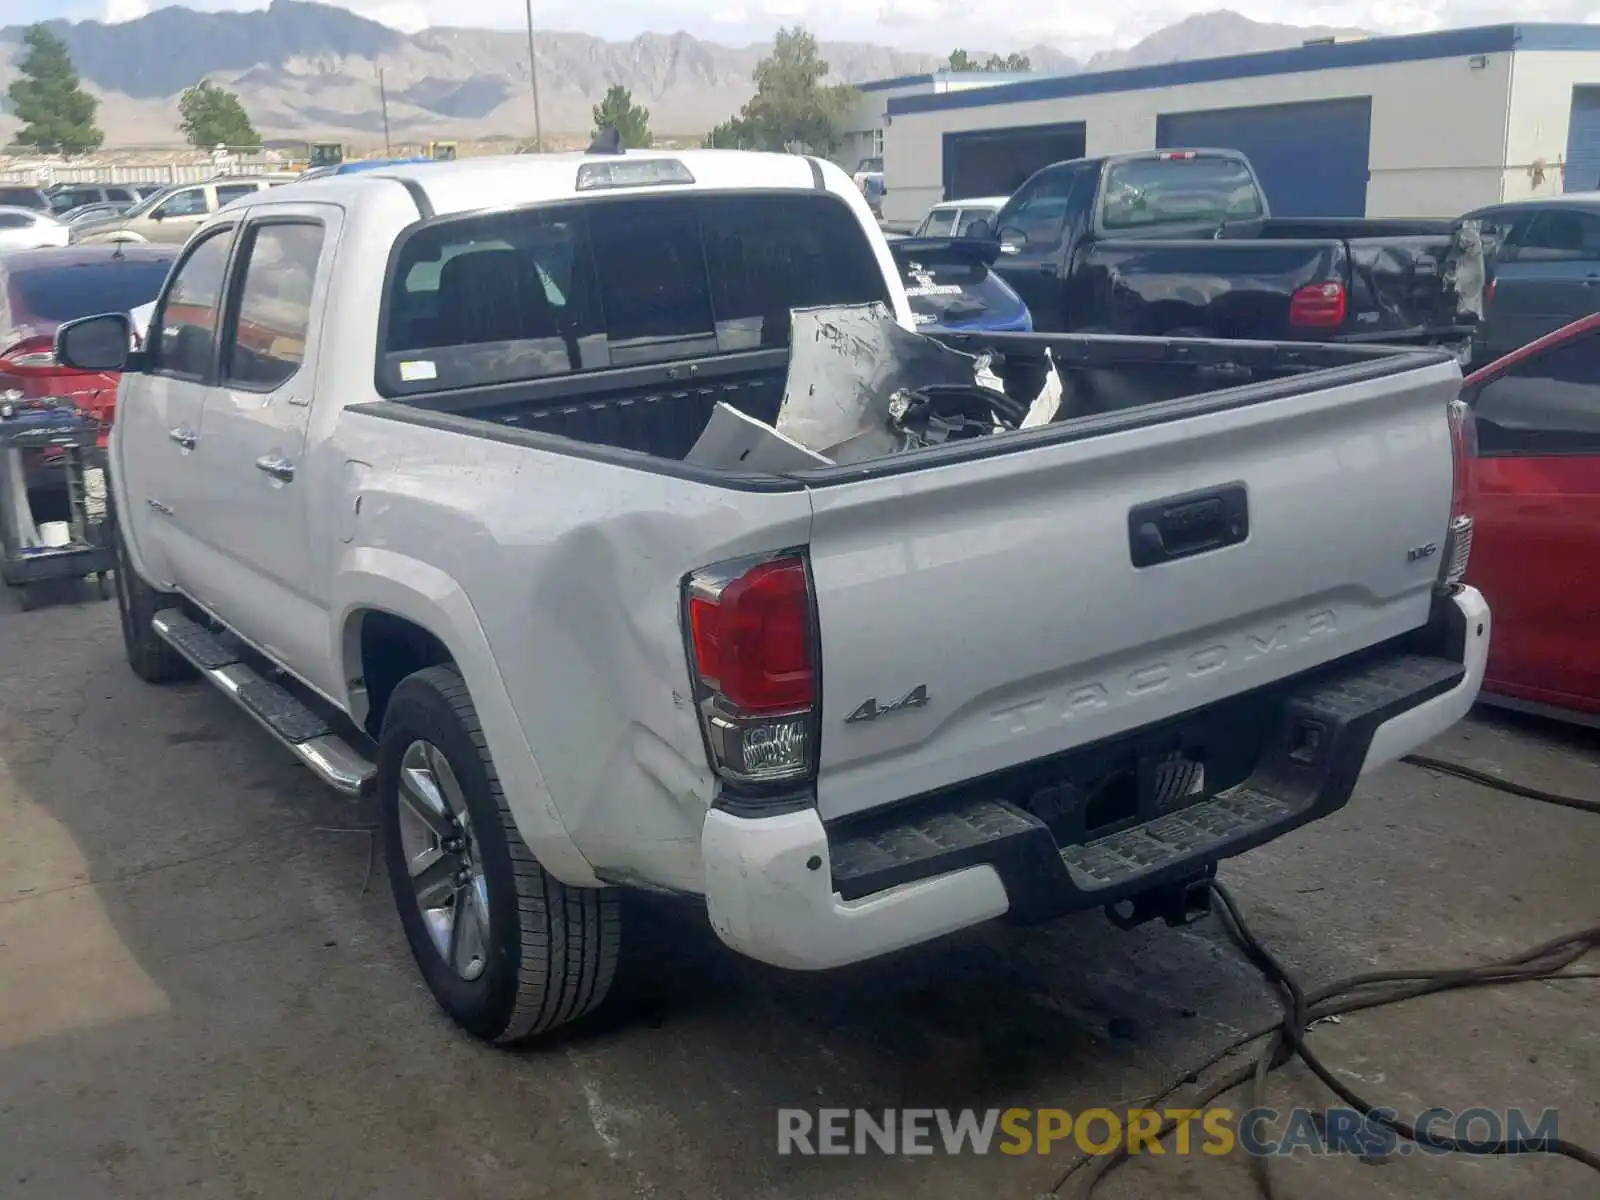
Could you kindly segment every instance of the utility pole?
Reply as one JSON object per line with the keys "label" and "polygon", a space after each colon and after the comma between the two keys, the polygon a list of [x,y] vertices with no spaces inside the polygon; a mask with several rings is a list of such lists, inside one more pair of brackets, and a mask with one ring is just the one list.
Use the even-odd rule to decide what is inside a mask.
{"label": "utility pole", "polygon": [[535,132],[535,152],[543,153],[542,129],[538,79],[536,59],[532,0],[526,0],[527,34]]}
{"label": "utility pole", "polygon": [[392,155],[386,90],[383,67],[376,67],[382,115],[385,149],[386,156]]}

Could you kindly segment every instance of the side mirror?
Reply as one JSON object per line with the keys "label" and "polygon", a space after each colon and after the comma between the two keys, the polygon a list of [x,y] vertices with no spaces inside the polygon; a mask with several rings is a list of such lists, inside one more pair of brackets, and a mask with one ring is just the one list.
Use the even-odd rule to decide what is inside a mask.
{"label": "side mirror", "polygon": [[133,342],[132,322],[126,314],[113,313],[77,319],[62,325],[56,330],[54,348],[57,363],[70,369],[88,372],[119,372],[125,369],[129,360]]}
{"label": "side mirror", "polygon": [[964,236],[977,240],[991,240],[994,235],[991,224],[988,220],[980,218],[969,224]]}
{"label": "side mirror", "polygon": [[1023,229],[1013,226],[1003,226],[997,234],[1001,245],[1002,253],[1015,254],[1028,244],[1028,237]]}

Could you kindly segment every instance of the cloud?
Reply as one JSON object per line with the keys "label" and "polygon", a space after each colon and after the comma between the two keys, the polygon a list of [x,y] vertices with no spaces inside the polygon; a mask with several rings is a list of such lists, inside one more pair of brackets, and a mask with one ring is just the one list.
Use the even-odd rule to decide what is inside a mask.
{"label": "cloud", "polygon": [[102,21],[108,24],[122,23],[135,20],[148,14],[151,9],[148,0],[106,0]]}
{"label": "cloud", "polygon": [[[359,15],[406,33],[416,33],[436,23],[430,16],[429,5],[422,3],[356,3],[348,6]],[[144,0],[129,0],[134,3],[142,3]]]}

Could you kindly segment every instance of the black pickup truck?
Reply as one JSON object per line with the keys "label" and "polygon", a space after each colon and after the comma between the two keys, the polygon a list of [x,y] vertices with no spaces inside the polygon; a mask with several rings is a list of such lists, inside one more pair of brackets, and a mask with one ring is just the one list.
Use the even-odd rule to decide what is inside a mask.
{"label": "black pickup truck", "polygon": [[993,267],[1025,299],[1036,330],[1281,340],[1450,344],[1461,348],[1471,340],[1472,320],[1459,314],[1454,280],[1460,251],[1452,220],[1275,219],[1247,158],[1229,150],[1185,149],[1131,153],[1056,163],[1032,175],[996,215],[993,229],[974,229],[970,235],[997,237],[1002,249]]}

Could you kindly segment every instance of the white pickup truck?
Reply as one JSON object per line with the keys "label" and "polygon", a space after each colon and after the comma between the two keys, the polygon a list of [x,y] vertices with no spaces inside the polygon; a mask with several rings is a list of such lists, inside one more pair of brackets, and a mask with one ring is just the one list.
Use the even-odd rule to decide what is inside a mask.
{"label": "white pickup truck", "polygon": [[1393,760],[1462,717],[1478,693],[1490,631],[1484,600],[1461,582],[1472,527],[1463,473],[1472,431],[1454,359],[1425,350],[1018,334],[983,339],[1024,400],[1052,360],[1075,400],[1047,424],[853,461],[765,473],[685,462],[720,401],[768,425],[778,418],[791,362],[791,312],[876,303],[914,329],[896,267],[860,193],[840,169],[806,157],[707,152],[535,156],[397,168],[260,193],[219,212],[188,242],[137,350],[125,315],[65,325],[56,350],[70,366],[124,372],[111,451],[123,637],[133,670],[149,682],[206,677],[340,792],[375,795],[388,873],[419,968],[443,1009],[475,1035],[506,1044],[574,1019],[607,995],[623,941],[618,894],[629,887],[700,896],[725,943],[770,965],[817,970],[885,954],[998,916],[1030,922],[1101,906],[1126,921],[1194,916],[1216,863],[1341,808],[1363,772]]}

